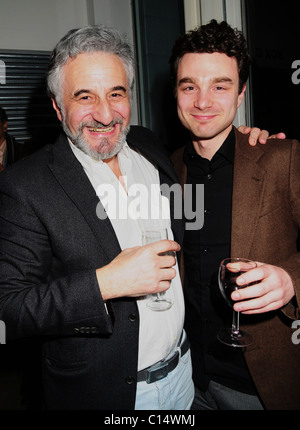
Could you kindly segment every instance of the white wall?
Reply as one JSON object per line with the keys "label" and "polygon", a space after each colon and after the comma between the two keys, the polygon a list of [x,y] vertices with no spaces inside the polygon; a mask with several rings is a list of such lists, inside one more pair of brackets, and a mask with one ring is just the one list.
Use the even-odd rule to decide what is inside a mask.
{"label": "white wall", "polygon": [[117,27],[121,31],[127,33],[130,40],[133,40],[133,34],[131,10],[131,0],[24,0],[1,0],[0,15],[0,49],[9,49],[44,50],[52,50],[57,41],[70,29],[90,24],[99,23],[103,23]]}
{"label": "white wall", "polygon": [[[133,43],[133,27],[131,11],[131,0],[125,0],[18,0],[0,0],[0,49],[13,50],[51,51],[62,36],[64,36],[68,30],[90,24],[99,24],[101,23],[117,27],[120,31],[127,34],[129,41]],[[138,120],[136,94],[134,94],[132,114],[132,123],[138,124]]]}
{"label": "white wall", "polygon": [[1,0],[0,27],[0,49],[40,50],[51,51],[57,42],[69,29],[87,24],[88,23],[86,2],[81,0],[24,0]]}

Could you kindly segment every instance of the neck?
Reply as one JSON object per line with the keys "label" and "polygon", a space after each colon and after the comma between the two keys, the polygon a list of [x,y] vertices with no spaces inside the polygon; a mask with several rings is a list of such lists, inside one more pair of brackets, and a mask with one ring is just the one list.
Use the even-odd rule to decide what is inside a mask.
{"label": "neck", "polygon": [[230,133],[232,129],[232,124],[230,127],[225,130],[221,133],[214,137],[209,139],[201,139],[196,140],[192,138],[193,145],[195,150],[197,154],[206,159],[211,160],[213,157],[223,144],[226,139]]}
{"label": "neck", "polygon": [[118,179],[125,191],[127,192],[123,177],[121,172],[119,164],[117,155],[116,155],[110,159],[104,160],[102,161],[105,162],[115,175]]}

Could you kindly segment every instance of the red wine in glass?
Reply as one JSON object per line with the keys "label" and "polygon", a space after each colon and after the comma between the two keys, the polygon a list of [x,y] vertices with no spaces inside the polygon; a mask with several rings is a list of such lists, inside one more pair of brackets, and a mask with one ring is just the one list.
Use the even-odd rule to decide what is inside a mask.
{"label": "red wine in glass", "polygon": [[[235,291],[241,288],[245,288],[247,285],[240,286],[235,282],[239,276],[251,269],[256,268],[256,263],[250,260],[241,258],[228,258],[223,260],[220,264],[218,276],[219,288],[227,304],[232,307],[235,302],[231,298],[231,294]],[[239,325],[239,321],[240,313],[233,310],[232,328],[224,329],[218,333],[218,339],[223,343],[229,346],[236,347],[244,347],[248,346],[252,343],[252,339],[251,335],[244,331],[240,330]]]}

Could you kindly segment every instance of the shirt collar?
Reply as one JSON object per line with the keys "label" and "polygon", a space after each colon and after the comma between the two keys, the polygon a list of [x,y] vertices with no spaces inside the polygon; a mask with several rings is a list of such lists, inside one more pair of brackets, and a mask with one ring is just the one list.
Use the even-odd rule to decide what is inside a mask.
{"label": "shirt collar", "polygon": [[234,129],[232,129],[228,136],[221,147],[219,149],[217,152],[218,153],[221,155],[222,155],[229,161],[233,164],[234,160],[235,144],[235,136]]}
{"label": "shirt collar", "polygon": [[[220,156],[225,157],[229,162],[233,164],[234,160],[235,144],[235,136],[234,129],[232,129],[222,145],[213,157],[211,161],[213,163],[214,159],[219,157]],[[196,159],[204,159],[200,155],[196,153],[194,146],[191,140],[189,140],[186,146],[184,158],[186,162],[189,162],[189,160]]]}

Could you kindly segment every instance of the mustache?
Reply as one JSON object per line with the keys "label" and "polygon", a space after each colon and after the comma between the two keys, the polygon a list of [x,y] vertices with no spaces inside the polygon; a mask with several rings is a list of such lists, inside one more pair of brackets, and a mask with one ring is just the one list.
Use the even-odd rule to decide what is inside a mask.
{"label": "mustache", "polygon": [[123,120],[120,118],[116,118],[108,124],[104,124],[95,120],[87,122],[84,122],[80,123],[79,128],[81,132],[85,127],[100,128],[106,128],[114,126],[117,124],[119,124],[123,125]]}

